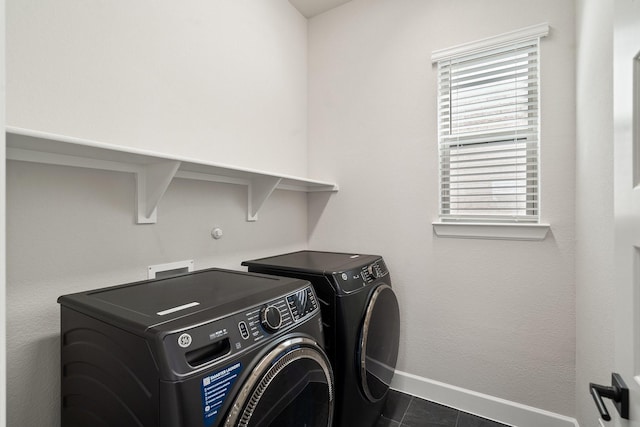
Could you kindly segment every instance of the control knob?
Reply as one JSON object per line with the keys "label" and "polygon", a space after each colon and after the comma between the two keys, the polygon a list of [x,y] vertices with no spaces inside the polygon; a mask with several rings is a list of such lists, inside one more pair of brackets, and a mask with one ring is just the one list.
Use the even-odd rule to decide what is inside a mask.
{"label": "control knob", "polygon": [[378,267],[378,265],[376,264],[371,264],[367,269],[372,278],[379,278],[379,270],[375,267]]}
{"label": "control knob", "polygon": [[269,305],[261,310],[260,319],[262,325],[266,330],[270,332],[274,332],[278,330],[282,323],[282,317],[280,312],[278,308],[273,305]]}

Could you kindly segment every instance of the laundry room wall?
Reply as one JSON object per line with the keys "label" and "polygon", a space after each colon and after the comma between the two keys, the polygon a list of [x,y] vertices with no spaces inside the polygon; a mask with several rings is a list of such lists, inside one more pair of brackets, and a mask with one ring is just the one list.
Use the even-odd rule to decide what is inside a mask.
{"label": "laundry room wall", "polygon": [[[312,175],[341,183],[341,192],[324,206],[323,196],[310,198],[309,225],[311,249],[380,253],[387,260],[401,308],[401,344],[398,369],[427,388],[446,387],[466,390],[469,396],[481,393],[494,402],[499,398],[522,405],[570,417],[575,415],[575,278],[574,267],[575,113],[575,10],[573,0],[473,0],[355,0],[309,21],[309,170]],[[438,163],[436,109],[436,70],[430,60],[431,52],[548,21],[551,32],[541,43],[541,221],[552,225],[545,241],[475,240],[434,237],[431,223],[438,219]]]}
{"label": "laundry room wall", "polygon": [[[7,124],[184,156],[304,176],[307,168],[306,121],[306,21],[286,0],[250,1],[127,2],[119,0],[106,2],[8,0],[7,5]],[[56,299],[62,294],[145,279],[148,265],[191,259],[195,260],[195,268],[220,267],[241,269],[242,260],[307,248],[307,199],[304,193],[276,190],[261,209],[257,222],[247,222],[247,187],[238,185],[174,179],[158,207],[157,224],[135,225],[135,178],[132,174],[11,161],[7,163],[7,405],[9,426],[59,426],[59,309]],[[223,238],[215,241],[209,233],[216,226],[223,230]]]}
{"label": "laundry room wall", "polygon": [[577,64],[576,85],[577,89],[576,212],[576,314],[577,329],[576,344],[576,417],[583,427],[597,426],[598,413],[588,387],[589,383],[610,384],[610,374],[614,372],[615,322],[615,310],[606,309],[615,305],[613,181],[613,30],[614,0],[579,0],[577,4]]}
{"label": "laundry room wall", "polygon": [[287,0],[253,1],[160,0],[88,2],[80,0],[8,0],[7,5],[7,125],[15,126],[211,161],[304,176],[306,172],[306,20]]}

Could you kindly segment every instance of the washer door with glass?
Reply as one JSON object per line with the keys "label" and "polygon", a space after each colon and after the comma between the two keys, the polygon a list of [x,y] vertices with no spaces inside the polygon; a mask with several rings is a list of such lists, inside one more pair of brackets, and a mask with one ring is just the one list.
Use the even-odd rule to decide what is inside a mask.
{"label": "washer door with glass", "polygon": [[395,295],[390,286],[384,284],[377,287],[373,292],[367,308],[362,328],[360,340],[360,373],[362,390],[369,401],[374,402],[378,401],[386,395],[395,371],[398,353],[399,341],[399,306]]}
{"label": "washer door with glass", "polygon": [[283,342],[270,351],[256,366],[235,399],[224,425],[226,427],[331,427],[334,404],[334,384],[332,371],[326,355],[314,341],[306,338],[294,338]]}

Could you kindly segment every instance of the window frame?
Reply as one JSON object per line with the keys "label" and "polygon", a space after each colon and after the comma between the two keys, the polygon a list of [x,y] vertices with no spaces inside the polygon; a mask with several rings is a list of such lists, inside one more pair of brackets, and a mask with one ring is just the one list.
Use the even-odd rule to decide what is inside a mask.
{"label": "window frame", "polygon": [[[439,204],[438,221],[433,222],[434,232],[439,237],[479,238],[498,239],[538,240],[545,239],[550,225],[540,223],[540,198],[539,191],[531,202],[536,204],[537,214],[534,218],[530,216],[517,218],[494,216],[475,216],[457,215],[453,217],[444,215],[443,200],[446,196],[445,188],[439,178]],[[546,22],[534,26],[446,49],[439,50],[432,53],[432,63],[437,64],[456,58],[479,54],[504,46],[515,45],[522,43],[536,42],[536,56],[540,58],[540,39],[549,33],[549,26]],[[439,176],[442,176],[441,145],[440,127],[441,109],[439,103],[438,108],[438,164]],[[531,166],[527,161],[527,181],[530,173],[537,173],[539,189],[539,160]],[[527,211],[530,206],[529,195],[527,194],[525,204]],[[539,159],[539,143],[535,154]],[[538,71],[538,90],[539,88],[539,69]],[[537,111],[541,110],[538,103]],[[440,83],[440,75],[437,82]],[[535,168],[535,172],[530,169]]]}

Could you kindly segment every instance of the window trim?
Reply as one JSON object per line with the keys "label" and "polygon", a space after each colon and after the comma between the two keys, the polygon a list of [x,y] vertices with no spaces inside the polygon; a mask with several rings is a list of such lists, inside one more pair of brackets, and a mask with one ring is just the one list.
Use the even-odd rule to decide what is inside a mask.
{"label": "window trim", "polygon": [[548,35],[550,28],[547,22],[494,36],[467,43],[461,44],[448,48],[436,50],[432,52],[431,59],[432,63],[435,64],[440,61],[455,58],[459,56],[472,54],[486,49],[492,47],[498,47],[503,44],[509,44],[534,38],[540,38]]}
{"label": "window trim", "polygon": [[434,233],[437,237],[446,238],[484,239],[493,240],[511,240],[540,241],[545,239],[550,229],[550,224],[530,223],[480,223],[458,222],[450,222],[434,221],[432,224]]}
{"label": "window trim", "polygon": [[[486,222],[470,220],[445,220],[440,218],[432,223],[435,235],[439,237],[519,240],[544,240],[550,228],[549,224],[540,223],[539,211],[537,222],[514,222],[490,221]],[[454,46],[449,48],[432,51],[431,61],[435,64],[439,62],[484,51],[488,49],[517,43],[547,36],[550,30],[550,25],[547,22],[475,41]]]}

